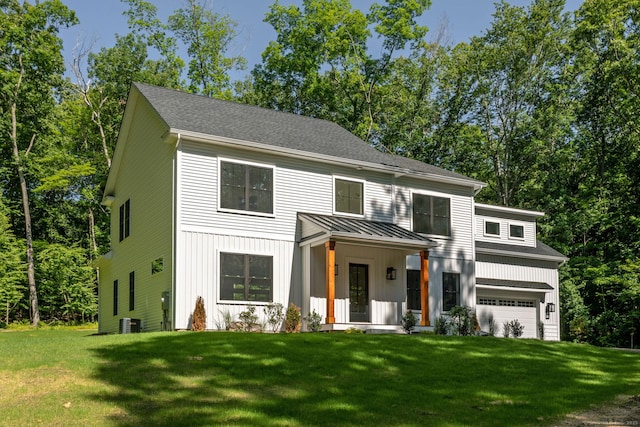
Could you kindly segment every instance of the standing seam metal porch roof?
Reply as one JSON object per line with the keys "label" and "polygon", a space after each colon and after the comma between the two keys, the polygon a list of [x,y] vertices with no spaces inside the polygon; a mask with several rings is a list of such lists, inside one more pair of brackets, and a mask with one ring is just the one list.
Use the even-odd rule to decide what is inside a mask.
{"label": "standing seam metal porch roof", "polygon": [[[420,234],[406,229],[395,224],[348,217],[299,213],[298,216],[301,220],[310,222],[322,229],[327,238],[332,239],[342,239],[352,241],[365,241],[402,247],[421,248],[427,249],[428,248],[439,246],[439,243]],[[303,236],[301,243],[317,236]]]}

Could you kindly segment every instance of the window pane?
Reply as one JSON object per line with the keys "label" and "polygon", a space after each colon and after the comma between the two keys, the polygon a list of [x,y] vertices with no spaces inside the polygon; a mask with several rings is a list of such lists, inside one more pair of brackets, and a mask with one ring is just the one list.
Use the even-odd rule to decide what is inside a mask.
{"label": "window pane", "polygon": [[272,302],[272,276],[273,264],[272,257],[266,256],[257,256],[241,254],[231,254],[221,253],[221,285],[220,298],[224,300]]}
{"label": "window pane", "polygon": [[491,222],[487,221],[486,223],[485,221],[485,234],[494,235],[500,235],[500,224],[496,222]]}
{"label": "window pane", "polygon": [[335,210],[338,212],[358,214],[363,214],[363,184],[360,182],[349,181],[347,180],[335,179],[335,193],[336,191]]}
{"label": "window pane", "polygon": [[420,270],[407,270],[407,309],[414,310],[421,310],[420,291]]}
{"label": "window pane", "polygon": [[457,273],[443,273],[443,310],[448,311],[455,306],[459,304],[459,295],[460,275]]}
{"label": "window pane", "polygon": [[510,227],[510,237],[519,238],[524,238],[524,227],[521,225],[515,225],[511,224]]}
{"label": "window pane", "polygon": [[450,200],[446,198],[432,197],[433,214],[432,221],[432,233],[439,235],[450,236]]}
{"label": "window pane", "polygon": [[428,196],[417,194],[413,194],[413,225],[414,231],[427,234],[431,233],[431,198]]}
{"label": "window pane", "polygon": [[245,166],[240,164],[227,162],[221,162],[221,194],[220,207],[231,209],[245,210],[246,199],[245,198],[246,193],[245,184]]}

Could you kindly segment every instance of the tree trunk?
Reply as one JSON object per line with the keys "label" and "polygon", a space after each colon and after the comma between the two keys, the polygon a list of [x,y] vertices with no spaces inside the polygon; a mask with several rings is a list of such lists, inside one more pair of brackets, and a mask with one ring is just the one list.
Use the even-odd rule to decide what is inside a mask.
{"label": "tree trunk", "polygon": [[15,99],[11,106],[11,112],[12,128],[11,137],[13,157],[18,174],[21,189],[25,226],[26,250],[27,270],[29,290],[30,308],[30,317],[32,326],[37,327],[40,319],[38,305],[37,289],[35,279],[32,227],[31,222],[29,198],[23,166],[20,158],[17,140],[17,129],[16,104]]}

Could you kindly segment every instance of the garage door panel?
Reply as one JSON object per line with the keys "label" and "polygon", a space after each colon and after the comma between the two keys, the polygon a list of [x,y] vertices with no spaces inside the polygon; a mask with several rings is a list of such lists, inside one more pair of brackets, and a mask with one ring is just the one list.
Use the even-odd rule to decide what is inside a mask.
{"label": "garage door panel", "polygon": [[492,305],[477,305],[476,309],[478,318],[483,331],[489,331],[489,326],[488,319],[490,318],[490,314],[493,313],[493,317],[498,327],[496,334],[498,336],[503,336],[503,326],[505,322],[509,322],[516,319],[524,326],[522,338],[537,338],[537,320],[538,316],[536,307],[519,307]]}

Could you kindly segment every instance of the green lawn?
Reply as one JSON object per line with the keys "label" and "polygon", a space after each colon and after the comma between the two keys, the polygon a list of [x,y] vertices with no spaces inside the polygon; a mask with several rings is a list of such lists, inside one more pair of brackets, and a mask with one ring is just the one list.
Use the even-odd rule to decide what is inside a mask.
{"label": "green lawn", "polygon": [[610,400],[617,394],[640,394],[640,354],[573,344],[480,337],[454,337],[326,333],[312,334],[174,333],[153,333],[91,337],[92,331],[42,330],[0,333],[0,425],[172,425],[398,425],[473,426],[543,425],[552,423],[565,414]]}

